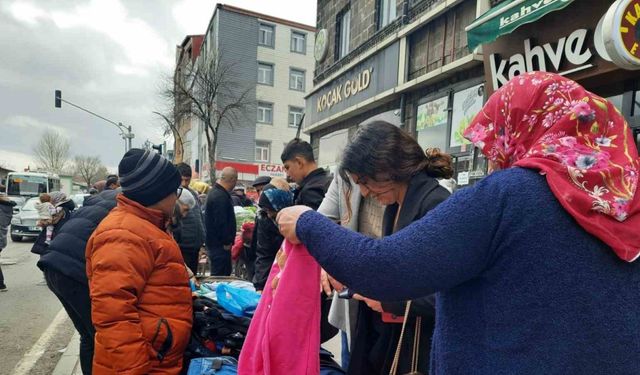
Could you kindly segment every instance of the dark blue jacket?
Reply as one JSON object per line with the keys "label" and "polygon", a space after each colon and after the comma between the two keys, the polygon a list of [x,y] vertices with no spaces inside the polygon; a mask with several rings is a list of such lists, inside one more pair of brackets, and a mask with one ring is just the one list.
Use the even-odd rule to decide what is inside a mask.
{"label": "dark blue jacket", "polygon": [[49,269],[59,272],[83,284],[87,285],[85,250],[88,240],[98,225],[116,205],[116,197],[119,191],[115,190],[106,190],[99,194],[85,199],[84,206],[74,212],[70,218],[60,229],[56,236],[50,244],[47,253],[43,255],[37,265],[41,270]]}
{"label": "dark blue jacket", "polygon": [[436,327],[432,344],[431,374],[488,374],[638,374],[640,366],[640,260],[629,264],[618,258],[608,246],[582,229],[559,203],[551,192],[544,177],[531,170],[512,168],[492,175],[472,187],[458,191],[419,220],[393,235],[377,241],[349,231],[314,212],[304,212],[297,224],[298,236],[327,272],[358,293],[379,300],[416,298],[436,292]]}

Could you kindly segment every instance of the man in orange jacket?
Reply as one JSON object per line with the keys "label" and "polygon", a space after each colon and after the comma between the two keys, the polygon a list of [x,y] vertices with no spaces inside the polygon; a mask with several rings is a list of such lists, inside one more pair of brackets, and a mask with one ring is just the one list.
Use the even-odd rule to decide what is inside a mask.
{"label": "man in orange jacket", "polygon": [[93,374],[179,374],[182,367],[182,357],[189,340],[192,322],[192,304],[187,271],[178,246],[166,229],[178,196],[181,179],[177,169],[167,160],[154,152],[132,149],[125,154],[119,165],[119,173],[122,192],[117,198],[117,205],[101,223],[90,238],[86,249],[87,265],[92,311],[92,320],[96,330]]}

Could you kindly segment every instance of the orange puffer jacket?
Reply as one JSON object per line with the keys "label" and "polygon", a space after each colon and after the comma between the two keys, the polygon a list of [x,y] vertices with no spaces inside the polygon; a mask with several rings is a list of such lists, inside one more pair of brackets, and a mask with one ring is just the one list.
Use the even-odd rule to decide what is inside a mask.
{"label": "orange puffer jacket", "polygon": [[119,203],[100,224],[91,237],[86,247],[87,267],[92,308],[92,319],[96,329],[93,374],[178,374],[181,370],[183,353],[189,341],[192,322],[192,303],[187,271],[178,246],[171,236],[164,231],[165,221],[162,212],[146,208],[120,194],[117,199]]}

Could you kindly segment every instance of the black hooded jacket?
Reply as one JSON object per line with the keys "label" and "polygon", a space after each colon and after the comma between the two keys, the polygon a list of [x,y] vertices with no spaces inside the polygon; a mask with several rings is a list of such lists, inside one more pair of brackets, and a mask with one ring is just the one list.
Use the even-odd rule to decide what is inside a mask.
{"label": "black hooded jacket", "polygon": [[99,194],[86,198],[83,207],[74,212],[49,245],[47,253],[42,256],[37,264],[41,270],[49,269],[59,272],[85,285],[88,284],[86,273],[85,249],[88,240],[98,225],[116,205],[116,197],[120,191],[114,190],[106,190]]}

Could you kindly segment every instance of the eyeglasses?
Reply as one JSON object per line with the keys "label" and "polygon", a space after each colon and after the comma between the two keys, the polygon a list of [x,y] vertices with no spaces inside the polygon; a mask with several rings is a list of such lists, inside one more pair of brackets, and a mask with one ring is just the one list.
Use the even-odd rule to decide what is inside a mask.
{"label": "eyeglasses", "polygon": [[176,194],[178,199],[179,198],[180,198],[181,195],[183,191],[183,188],[181,187],[180,186],[177,190]]}

